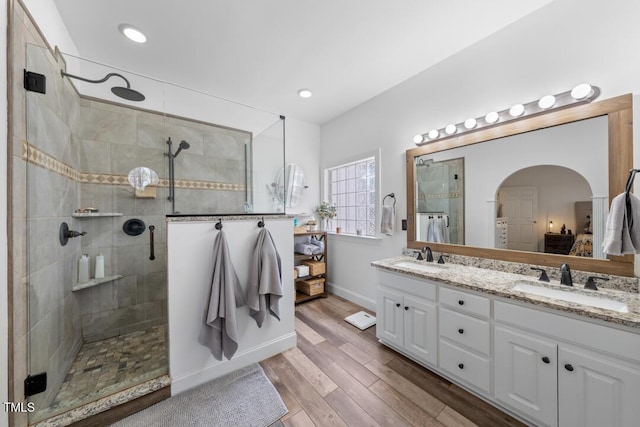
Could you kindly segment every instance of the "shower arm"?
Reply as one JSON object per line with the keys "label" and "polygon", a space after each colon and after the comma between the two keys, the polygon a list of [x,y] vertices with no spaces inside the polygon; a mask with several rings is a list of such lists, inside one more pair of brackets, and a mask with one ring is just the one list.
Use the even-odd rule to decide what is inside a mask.
{"label": "shower arm", "polygon": [[65,76],[76,79],[91,83],[102,83],[106,81],[110,78],[116,76],[122,78],[126,83],[128,89],[130,89],[130,82],[123,76],[119,74],[115,73],[111,73],[107,74],[104,78],[97,80],[93,80],[78,76],[67,73],[62,70],[60,72],[62,77],[66,77]]}

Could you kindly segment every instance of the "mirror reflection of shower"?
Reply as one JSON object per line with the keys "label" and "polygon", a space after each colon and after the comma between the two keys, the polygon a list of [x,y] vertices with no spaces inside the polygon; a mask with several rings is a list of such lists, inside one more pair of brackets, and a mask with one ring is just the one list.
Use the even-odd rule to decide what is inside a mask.
{"label": "mirror reflection of shower", "polygon": [[172,152],[172,148],[173,142],[170,136],[166,142],[168,147],[165,156],[167,156],[169,161],[169,195],[167,199],[171,202],[171,212],[174,214],[179,213],[175,211],[175,181],[174,166],[175,158],[179,155],[182,150],[186,150],[190,148],[190,144],[186,140],[181,141],[175,153]]}

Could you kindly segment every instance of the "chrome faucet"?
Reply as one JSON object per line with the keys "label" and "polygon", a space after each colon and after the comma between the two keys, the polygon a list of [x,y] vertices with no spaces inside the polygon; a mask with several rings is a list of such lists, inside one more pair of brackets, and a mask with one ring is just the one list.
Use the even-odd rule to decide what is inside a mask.
{"label": "chrome faucet", "polygon": [[563,263],[560,268],[561,275],[560,284],[566,285],[569,286],[573,286],[572,278],[570,268],[568,264],[567,263]]}
{"label": "chrome faucet", "polygon": [[434,260],[431,248],[427,246],[425,246],[422,251],[422,253],[426,253],[426,258],[425,258],[427,262],[433,262]]}

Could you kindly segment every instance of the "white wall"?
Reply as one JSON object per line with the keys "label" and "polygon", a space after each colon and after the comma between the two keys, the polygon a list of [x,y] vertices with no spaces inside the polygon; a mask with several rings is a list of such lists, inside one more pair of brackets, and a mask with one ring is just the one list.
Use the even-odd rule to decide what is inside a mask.
{"label": "white wall", "polygon": [[[238,350],[230,360],[217,361],[206,347],[201,346],[197,341],[205,311],[208,305],[207,294],[211,288],[213,248],[213,242],[216,235],[215,222],[169,222],[168,227],[168,288],[170,360],[170,373],[172,380],[172,394],[179,393],[234,370],[262,360],[296,345],[294,313],[293,252],[293,223],[291,219],[265,219],[265,223],[273,238],[282,262],[283,297],[280,301],[280,322],[269,314],[260,329],[249,315],[248,306],[237,308],[238,333],[240,338]],[[256,220],[227,220],[223,219],[223,226],[233,264],[241,284],[245,291],[249,268],[250,258],[259,229]]]}
{"label": "white wall", "polygon": [[[630,41],[640,40],[640,27],[636,22],[640,12],[640,2],[613,0],[606,2],[595,0],[556,0],[528,16],[322,126],[321,131],[321,167],[338,163],[345,158],[351,158],[374,147],[382,148],[382,195],[392,191],[399,195],[397,213],[399,218],[406,218],[405,150],[413,147],[413,135],[485,114],[491,110],[500,110],[518,102],[532,101],[546,94],[562,92],[585,80],[601,88],[601,99],[640,91],[640,57],[637,53],[637,44]],[[376,245],[365,244],[357,246],[358,252],[355,256],[351,242],[334,239],[329,257],[331,267],[329,280],[336,291],[375,301],[375,274],[373,268],[361,269],[355,276],[352,259],[363,265],[369,261],[399,254],[406,241],[406,233],[400,232],[391,238],[385,237]]]}
{"label": "white wall", "polygon": [[75,55],[79,54],[77,48],[64,24],[56,6],[53,0],[22,0],[22,2],[38,25],[45,38],[49,43],[51,47],[58,46],[61,51]]}

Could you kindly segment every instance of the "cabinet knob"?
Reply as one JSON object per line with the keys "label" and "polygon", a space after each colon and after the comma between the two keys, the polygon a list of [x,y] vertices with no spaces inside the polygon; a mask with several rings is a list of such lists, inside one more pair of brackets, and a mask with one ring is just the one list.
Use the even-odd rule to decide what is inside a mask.
{"label": "cabinet knob", "polygon": [[459,363],[458,365],[459,369],[464,369],[464,365],[463,363]]}
{"label": "cabinet knob", "polygon": [[549,364],[550,362],[550,361],[549,357],[545,356],[541,358],[543,359],[542,360],[545,364]]}
{"label": "cabinet knob", "polygon": [[463,300],[459,300],[458,303],[460,305],[464,305],[464,301]]}
{"label": "cabinet knob", "polygon": [[460,328],[461,329],[458,329],[459,334],[463,334],[464,333],[464,329]]}
{"label": "cabinet knob", "polygon": [[408,308],[410,307],[406,306],[403,308],[407,311],[410,309]]}
{"label": "cabinet knob", "polygon": [[396,307],[400,307],[402,305],[400,303],[396,303]]}
{"label": "cabinet knob", "polygon": [[564,366],[566,370],[572,372],[574,369],[572,365],[570,364],[565,364]]}

